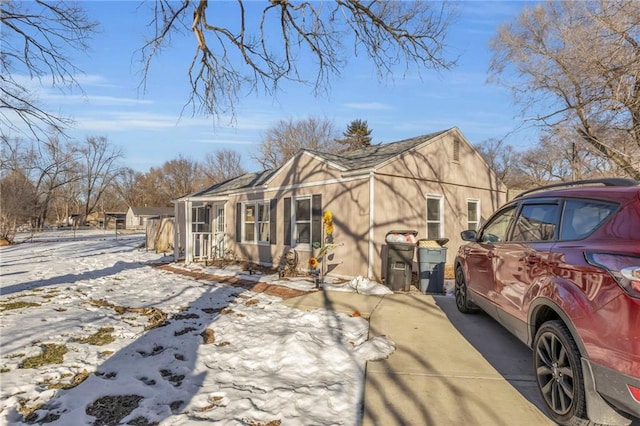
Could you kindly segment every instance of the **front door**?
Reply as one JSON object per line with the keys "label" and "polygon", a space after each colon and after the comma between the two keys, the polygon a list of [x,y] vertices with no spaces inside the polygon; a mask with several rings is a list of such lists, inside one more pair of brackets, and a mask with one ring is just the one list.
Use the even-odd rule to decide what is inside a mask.
{"label": "front door", "polygon": [[214,230],[214,258],[219,259],[223,258],[226,249],[225,246],[225,232],[226,228],[225,215],[225,209],[223,204],[218,204],[220,205],[215,205]]}

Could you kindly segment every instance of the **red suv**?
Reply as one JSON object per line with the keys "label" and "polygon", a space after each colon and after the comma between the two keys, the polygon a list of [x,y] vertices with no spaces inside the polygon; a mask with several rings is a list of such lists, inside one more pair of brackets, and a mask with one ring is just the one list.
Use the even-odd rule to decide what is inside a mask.
{"label": "red suv", "polygon": [[462,232],[462,239],[469,242],[459,248],[455,262],[455,295],[457,308],[465,314],[481,308],[533,350],[534,372],[540,394],[553,420],[560,424],[571,425],[589,424],[588,420],[602,424],[626,425],[640,417],[640,183],[627,179],[597,179],[550,185],[523,193],[494,213],[478,231],[472,230]]}

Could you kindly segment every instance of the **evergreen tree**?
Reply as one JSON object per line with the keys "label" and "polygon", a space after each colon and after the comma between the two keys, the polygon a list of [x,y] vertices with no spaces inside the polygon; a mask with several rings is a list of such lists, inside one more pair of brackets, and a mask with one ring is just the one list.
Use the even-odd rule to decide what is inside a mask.
{"label": "evergreen tree", "polygon": [[347,130],[343,133],[344,139],[337,139],[337,142],[345,146],[345,151],[349,151],[370,146],[372,138],[371,136],[372,130],[368,128],[368,125],[366,120],[357,119],[348,124]]}

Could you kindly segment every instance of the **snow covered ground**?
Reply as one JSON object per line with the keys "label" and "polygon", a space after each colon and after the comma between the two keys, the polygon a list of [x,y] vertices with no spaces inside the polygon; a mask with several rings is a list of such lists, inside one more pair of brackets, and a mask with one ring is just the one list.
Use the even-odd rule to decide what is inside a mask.
{"label": "snow covered ground", "polygon": [[[41,234],[27,242],[0,248],[0,424],[42,423],[71,426],[88,424],[185,425],[206,421],[226,425],[353,425],[359,423],[365,361],[385,358],[394,351],[394,343],[383,336],[369,337],[367,320],[324,310],[306,312],[286,307],[279,298],[205,280],[199,280],[159,269],[153,265],[172,260],[141,248],[145,235],[117,235],[103,231],[54,231]],[[312,290],[313,284],[306,280],[279,282],[277,276],[249,275],[238,269],[217,270],[203,267],[202,272],[234,276]],[[385,293],[387,288],[360,278],[351,283],[327,285],[327,289],[368,293]]]}

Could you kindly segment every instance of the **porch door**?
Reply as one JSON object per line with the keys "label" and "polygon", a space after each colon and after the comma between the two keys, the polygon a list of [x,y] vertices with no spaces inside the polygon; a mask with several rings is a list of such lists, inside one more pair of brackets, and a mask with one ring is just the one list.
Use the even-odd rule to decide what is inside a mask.
{"label": "porch door", "polygon": [[223,204],[215,205],[214,232],[214,258],[220,259],[224,257],[225,249],[225,209]]}

